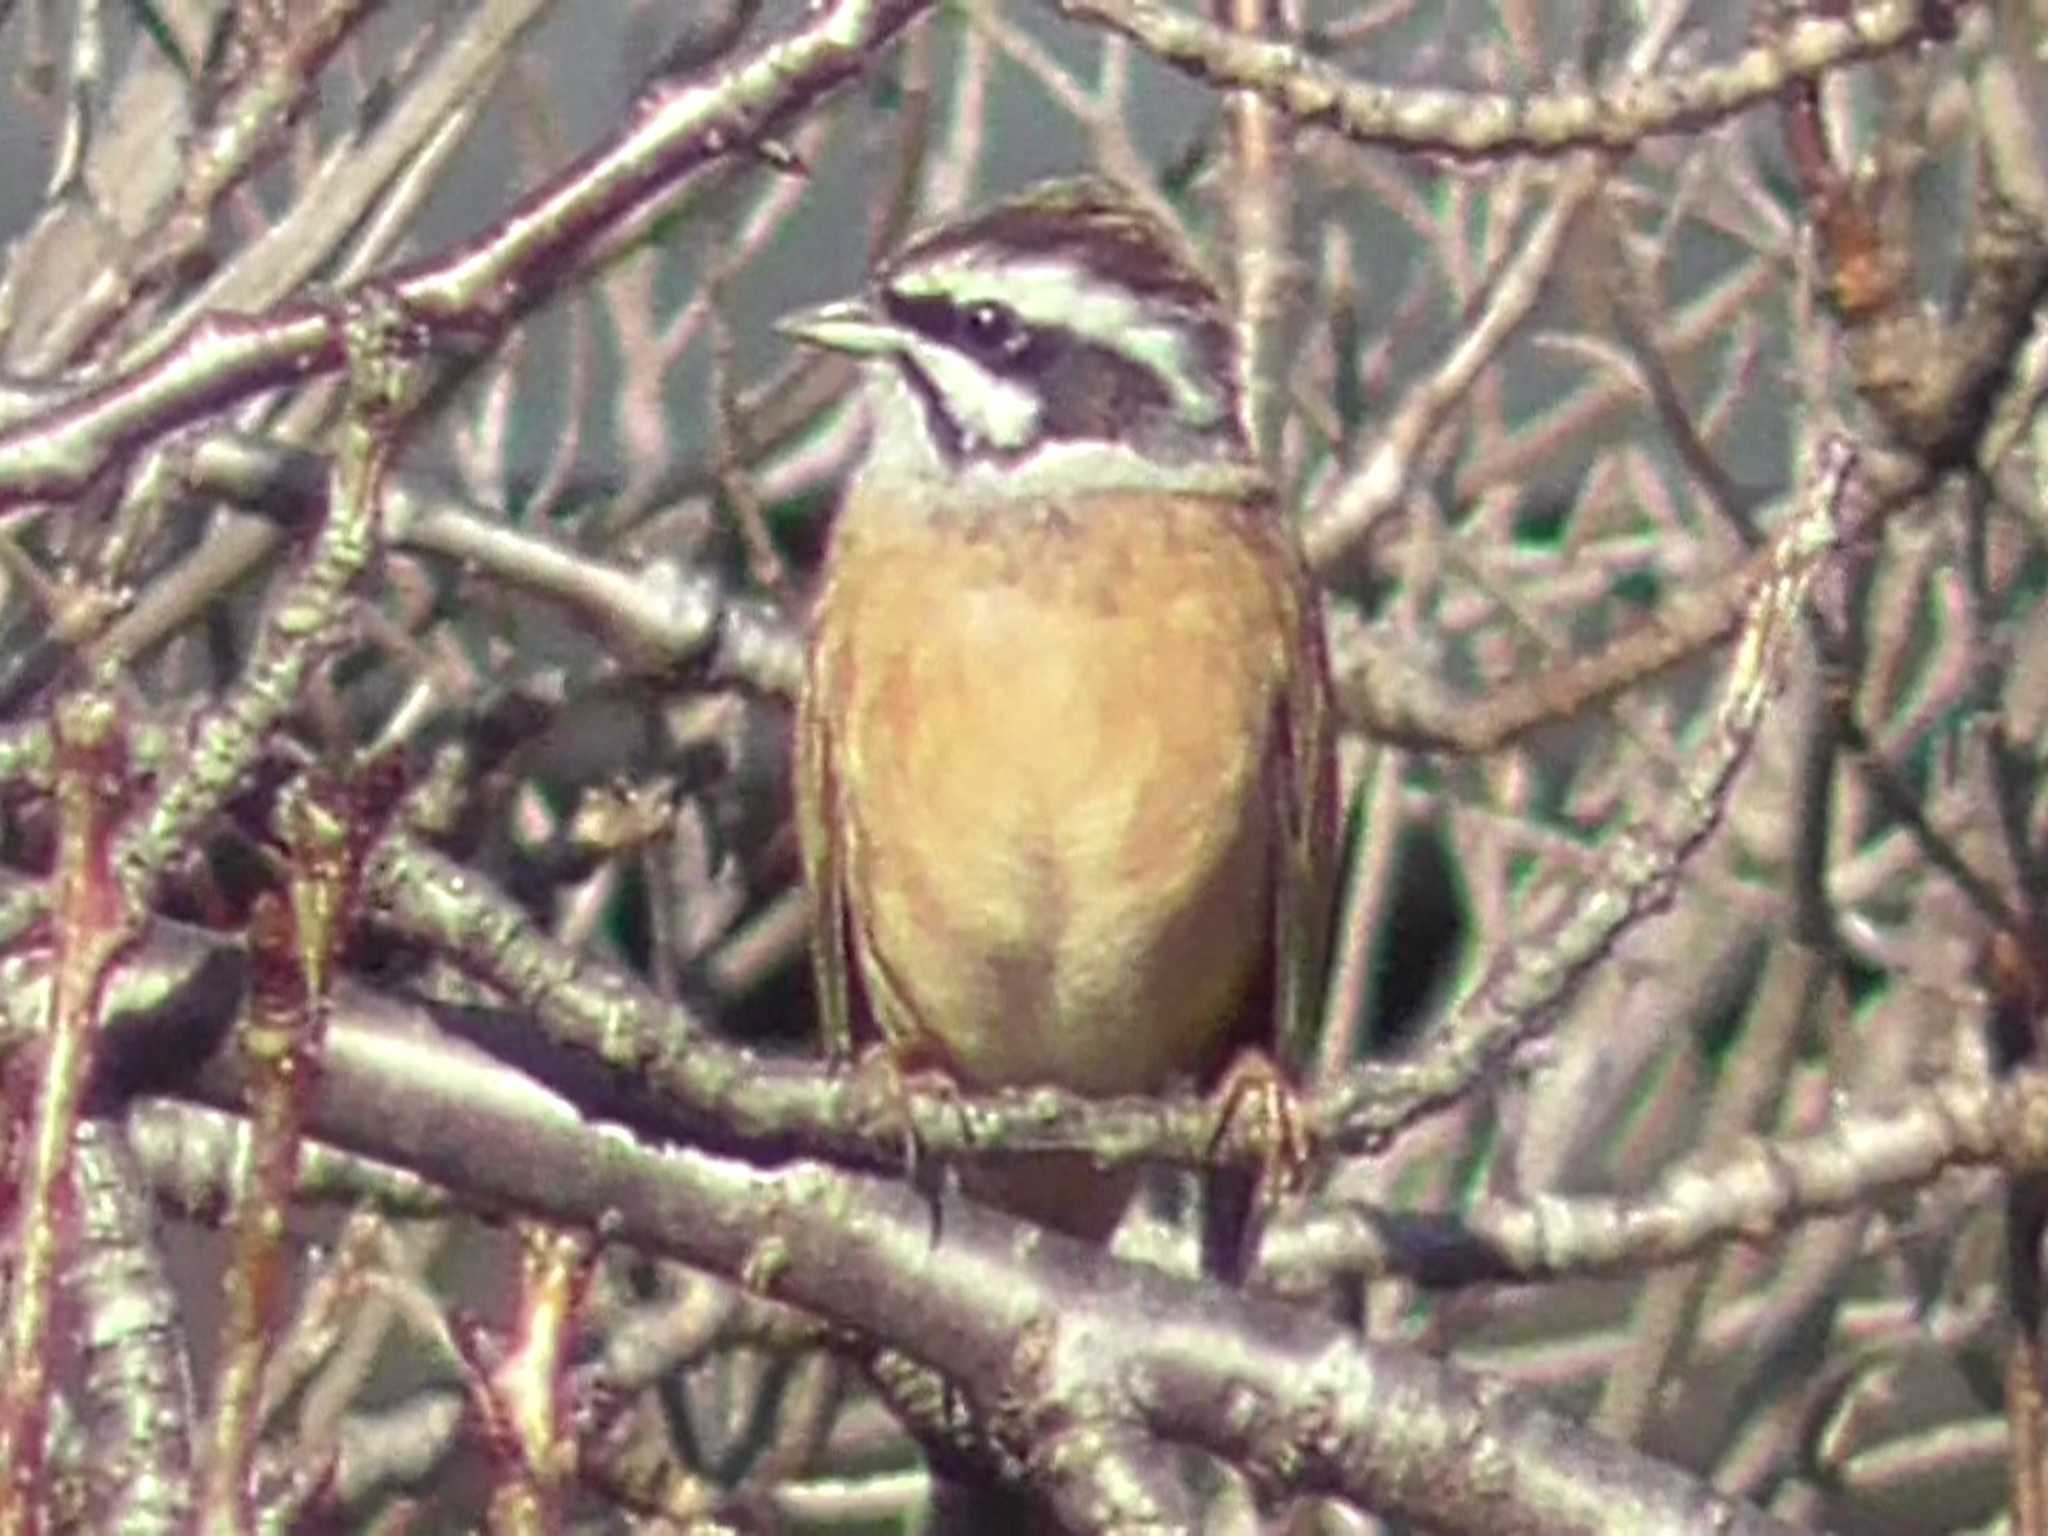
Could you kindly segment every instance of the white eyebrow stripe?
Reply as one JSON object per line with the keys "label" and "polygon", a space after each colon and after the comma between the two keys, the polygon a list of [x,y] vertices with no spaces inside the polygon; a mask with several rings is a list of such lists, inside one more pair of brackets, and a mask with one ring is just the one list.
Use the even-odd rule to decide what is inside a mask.
{"label": "white eyebrow stripe", "polygon": [[1100,283],[1075,284],[1070,265],[1047,261],[989,260],[964,251],[899,274],[889,286],[905,298],[945,298],[961,305],[987,301],[1007,306],[1029,324],[1074,330],[1139,365],[1166,383],[1183,418],[1198,425],[1208,425],[1225,415],[1225,402],[1199,382],[1197,360],[1190,357],[1185,328],[1148,318],[1143,305],[1127,294]]}

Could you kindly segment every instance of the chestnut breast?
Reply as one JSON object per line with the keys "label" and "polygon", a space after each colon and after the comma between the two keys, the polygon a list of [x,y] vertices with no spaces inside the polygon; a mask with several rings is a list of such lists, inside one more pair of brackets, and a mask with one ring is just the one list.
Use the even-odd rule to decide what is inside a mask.
{"label": "chestnut breast", "polygon": [[902,1047],[933,1055],[978,1086],[1054,1081],[1087,1093],[1146,1091],[1207,1067],[1269,961],[1274,797],[1269,765],[1290,637],[1284,570],[1253,510],[1222,500],[1118,492],[1073,498],[1049,514],[1021,518],[1013,507],[969,522],[851,505],[840,525],[813,643],[828,650],[833,696],[820,701],[830,722],[854,956],[877,1025]]}

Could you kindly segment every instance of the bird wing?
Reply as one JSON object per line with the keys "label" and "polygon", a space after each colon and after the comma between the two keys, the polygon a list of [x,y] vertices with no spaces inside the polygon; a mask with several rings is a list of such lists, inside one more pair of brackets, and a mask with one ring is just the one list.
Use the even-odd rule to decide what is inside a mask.
{"label": "bird wing", "polygon": [[1291,541],[1279,551],[1292,633],[1278,694],[1269,775],[1276,827],[1273,914],[1273,1043],[1283,1067],[1298,1073],[1307,1066],[1320,1017],[1336,864],[1337,805],[1332,692],[1320,611],[1312,580]]}
{"label": "bird wing", "polygon": [[835,680],[832,647],[814,640],[806,659],[806,674],[797,709],[797,808],[805,878],[811,908],[813,972],[823,1043],[829,1055],[850,1059],[854,1051],[850,972],[852,962],[846,890],[845,816],[839,802],[829,725]]}

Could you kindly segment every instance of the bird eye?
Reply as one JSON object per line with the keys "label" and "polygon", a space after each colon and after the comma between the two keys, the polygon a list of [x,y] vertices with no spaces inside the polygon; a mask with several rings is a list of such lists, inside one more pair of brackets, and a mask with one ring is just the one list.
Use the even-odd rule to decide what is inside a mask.
{"label": "bird eye", "polygon": [[966,344],[985,354],[1014,355],[1027,341],[1024,329],[1014,312],[1004,305],[993,302],[979,302],[966,307],[962,319],[962,328]]}

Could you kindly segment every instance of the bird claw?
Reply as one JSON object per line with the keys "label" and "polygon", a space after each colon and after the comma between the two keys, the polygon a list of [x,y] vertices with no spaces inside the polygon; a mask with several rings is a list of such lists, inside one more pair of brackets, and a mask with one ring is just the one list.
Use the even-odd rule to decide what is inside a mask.
{"label": "bird claw", "polygon": [[907,1060],[899,1047],[883,1041],[864,1050],[855,1061],[853,1087],[857,1123],[864,1129],[893,1130],[901,1136],[905,1176],[915,1186],[926,1166],[925,1151],[912,1108],[915,1097],[932,1095],[952,1105],[966,1126],[966,1115],[960,1087],[951,1075],[942,1069]]}
{"label": "bird claw", "polygon": [[1261,1050],[1248,1048],[1238,1053],[1209,1097],[1218,1117],[1206,1151],[1211,1158],[1228,1144],[1245,1144],[1259,1149],[1258,1195],[1261,1205],[1302,1190],[1307,1184],[1314,1156],[1313,1140],[1301,1098],[1274,1059]]}

